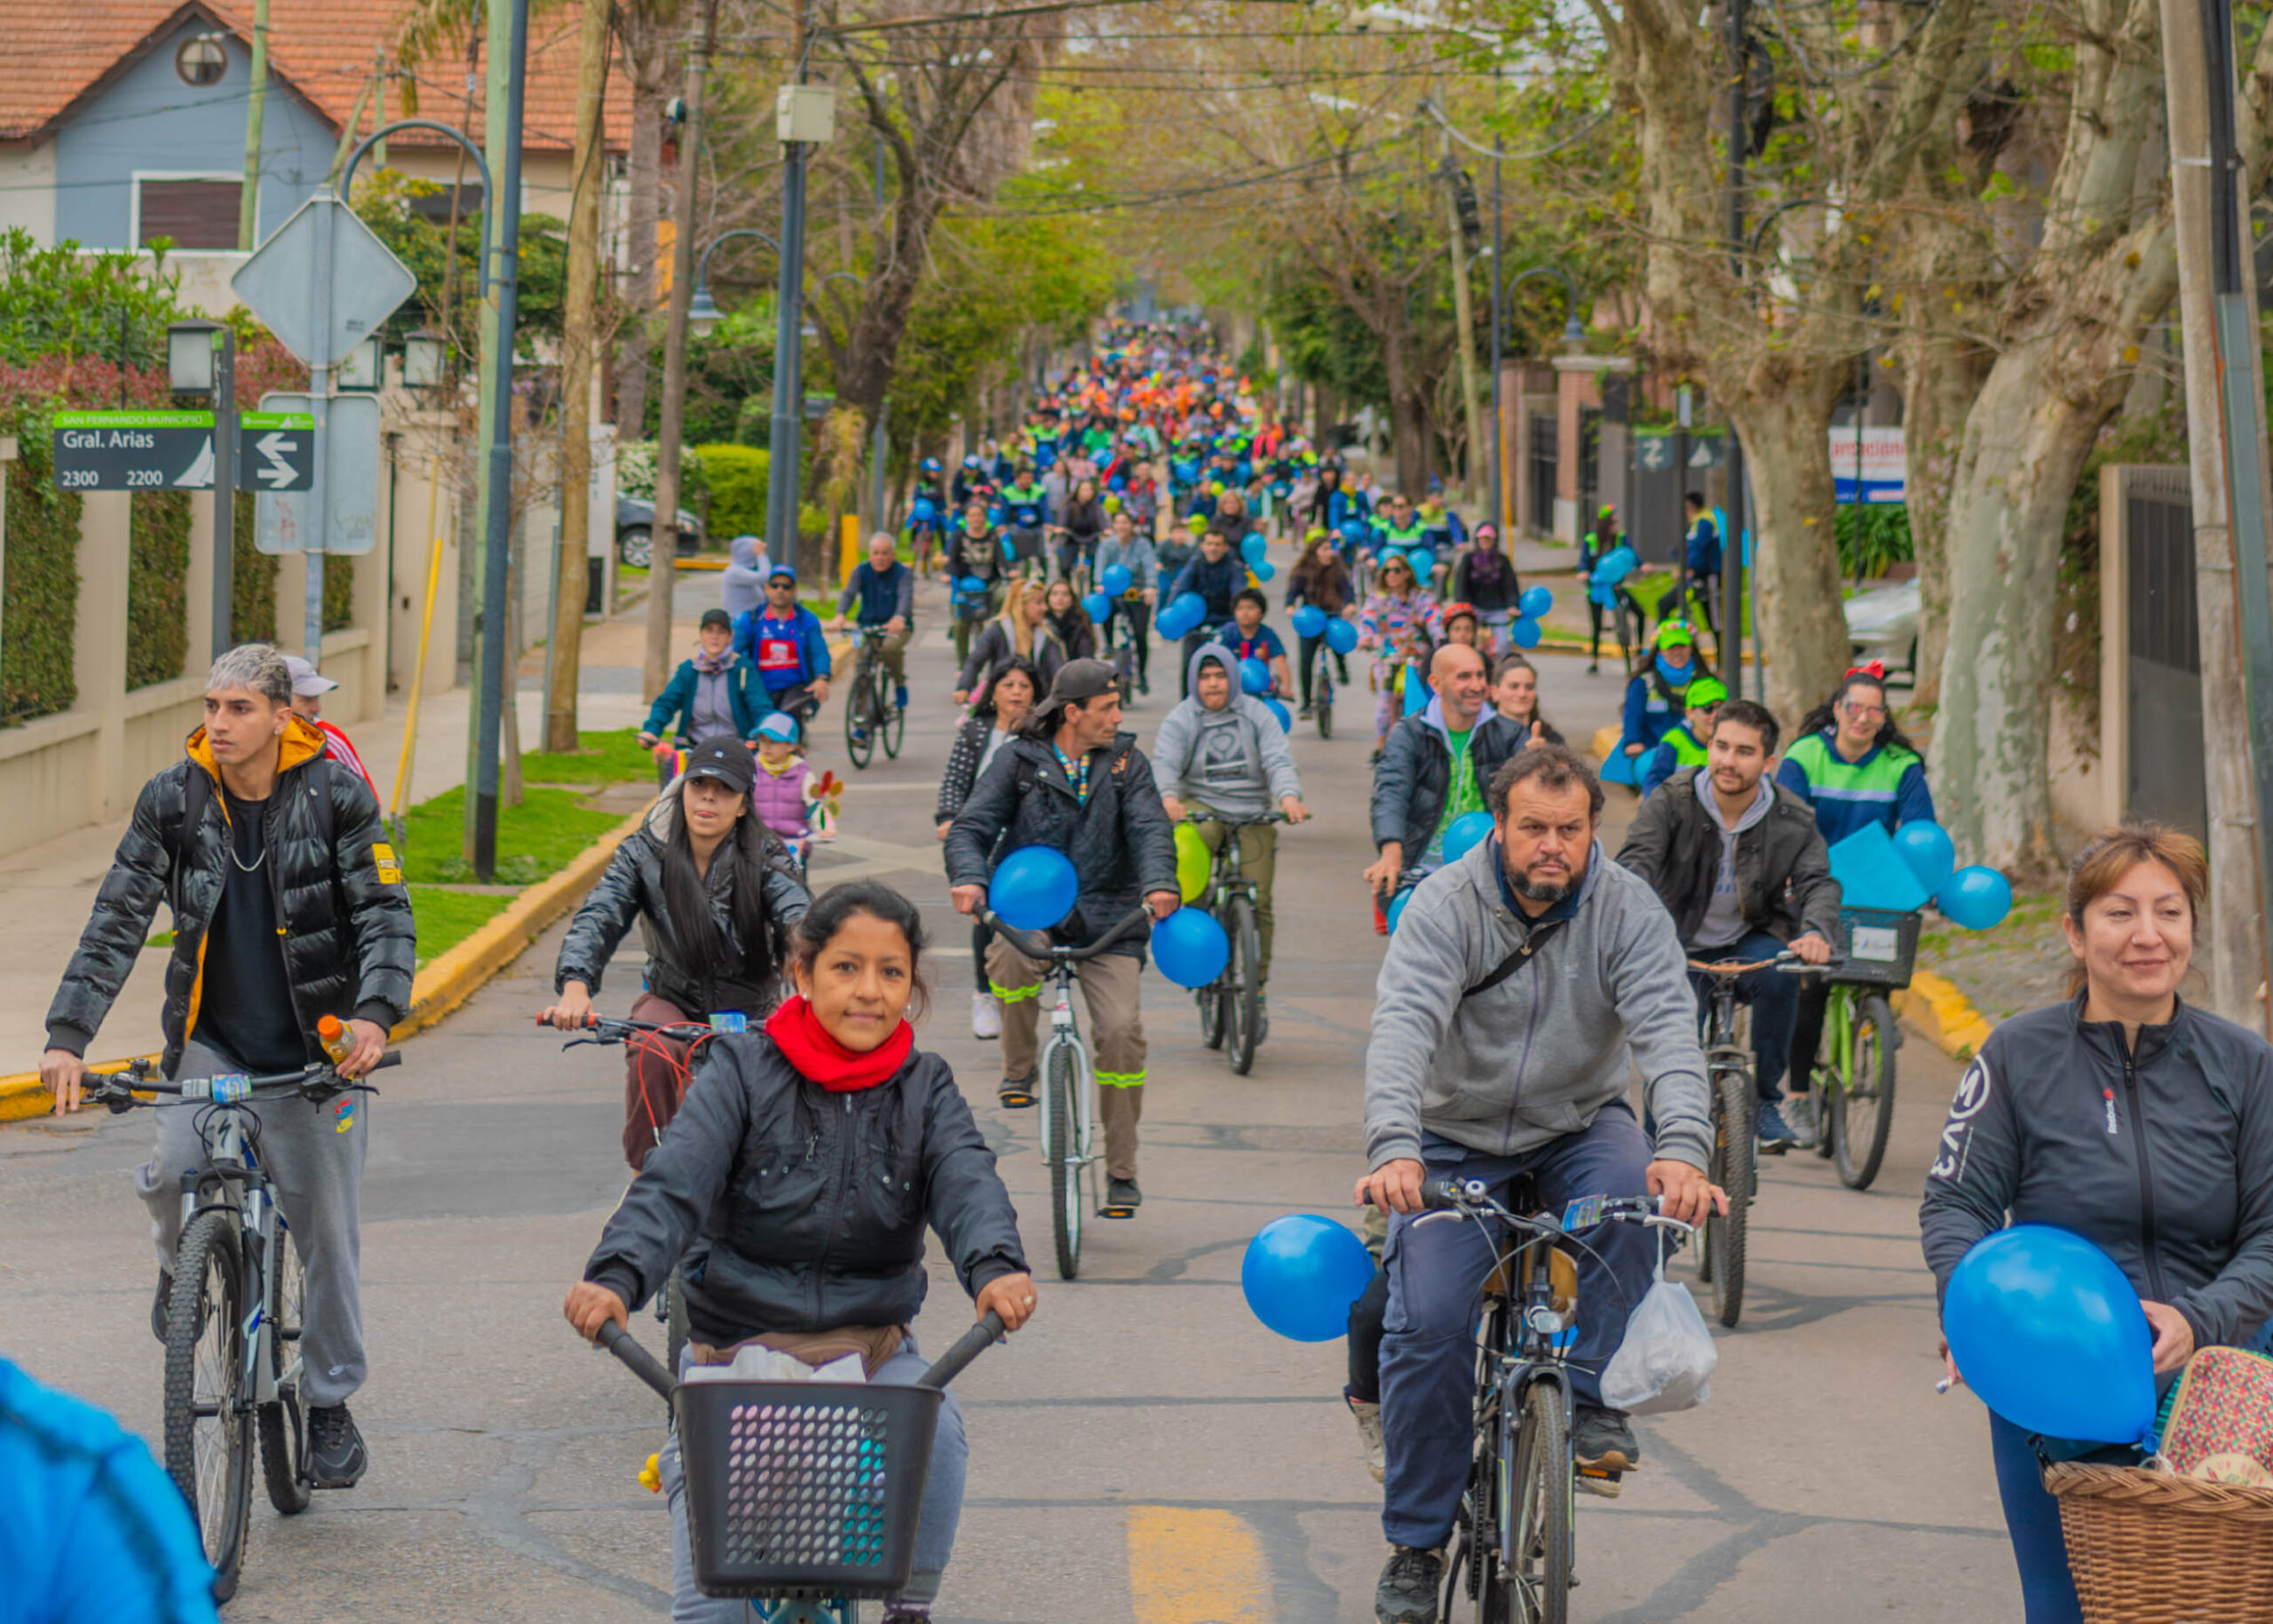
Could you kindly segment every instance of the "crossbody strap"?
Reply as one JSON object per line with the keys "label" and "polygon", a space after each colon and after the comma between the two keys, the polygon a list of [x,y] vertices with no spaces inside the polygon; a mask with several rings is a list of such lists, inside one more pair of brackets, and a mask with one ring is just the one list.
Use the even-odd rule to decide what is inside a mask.
{"label": "crossbody strap", "polygon": [[1498,986],[1517,972],[1539,952],[1566,921],[1558,919],[1540,923],[1531,927],[1525,940],[1483,979],[1467,987],[1462,994],[1463,998],[1472,997]]}

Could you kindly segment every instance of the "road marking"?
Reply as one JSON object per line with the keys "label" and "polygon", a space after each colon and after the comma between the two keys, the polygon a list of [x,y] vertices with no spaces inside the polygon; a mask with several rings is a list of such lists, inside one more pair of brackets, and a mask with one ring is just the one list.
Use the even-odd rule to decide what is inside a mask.
{"label": "road marking", "polygon": [[1131,1596],[1136,1624],[1276,1624],[1266,1558],[1258,1538],[1243,1520],[1229,1511],[1136,1505],[1129,1511],[1128,1535]]}

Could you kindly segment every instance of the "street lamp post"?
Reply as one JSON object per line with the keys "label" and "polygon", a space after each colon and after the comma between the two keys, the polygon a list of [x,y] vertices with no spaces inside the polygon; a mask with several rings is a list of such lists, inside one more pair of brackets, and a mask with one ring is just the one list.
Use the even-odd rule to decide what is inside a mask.
{"label": "street lamp post", "polygon": [[234,334],[226,325],[197,318],[174,323],[167,329],[169,384],[173,393],[210,400],[213,419],[213,517],[214,574],[212,584],[213,622],[210,637],[212,655],[217,659],[232,646],[236,416],[234,388]]}
{"label": "street lamp post", "polygon": [[772,235],[754,228],[737,228],[720,234],[703,248],[698,262],[694,285],[688,313],[690,329],[698,337],[707,337],[715,331],[724,314],[716,303],[709,288],[708,267],[712,255],[724,244],[738,239],[756,239],[780,254],[780,245]]}
{"label": "street lamp post", "polygon": [[803,322],[802,292],[804,251],[806,173],[812,148],[833,137],[834,98],[829,89],[802,83],[805,68],[802,55],[797,65],[798,83],[780,87],[777,100],[777,136],[785,148],[773,396],[769,448],[768,551],[774,561],[795,567],[798,505],[801,384],[799,367]]}
{"label": "street lamp post", "polygon": [[1558,265],[1540,265],[1526,268],[1507,281],[1506,288],[1509,293],[1532,277],[1548,277],[1559,282],[1566,293],[1566,319],[1562,337],[1565,347],[1574,353],[1584,346],[1584,329],[1578,313],[1579,294],[1573,279]]}

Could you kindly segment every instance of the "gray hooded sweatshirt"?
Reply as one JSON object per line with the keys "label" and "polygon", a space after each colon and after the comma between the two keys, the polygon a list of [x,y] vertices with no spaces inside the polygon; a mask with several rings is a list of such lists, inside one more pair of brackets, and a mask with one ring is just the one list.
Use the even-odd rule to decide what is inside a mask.
{"label": "gray hooded sweatshirt", "polygon": [[[1191,693],[1164,717],[1150,754],[1160,789],[1231,818],[1261,818],[1275,808],[1283,797],[1301,796],[1300,779],[1279,721],[1260,700],[1239,690],[1239,661],[1224,644],[1209,642],[1196,648],[1188,663]],[[1233,693],[1222,710],[1208,710],[1198,699],[1198,681],[1202,661],[1218,661],[1231,679]]]}
{"label": "gray hooded sweatshirt", "polygon": [[1657,1156],[1706,1168],[1713,1140],[1696,1003],[1672,920],[1651,888],[1593,845],[1577,898],[1547,915],[1569,914],[1534,957],[1491,989],[1466,997],[1539,927],[1512,907],[1500,877],[1501,844],[1494,837],[1422,880],[1406,902],[1380,973],[1366,1065],[1366,1129],[1370,1168],[1397,1159],[1421,1160],[1423,1129],[1479,1152],[1514,1155],[1584,1129],[1605,1104],[1626,1094],[1638,1066],[1656,1131]]}

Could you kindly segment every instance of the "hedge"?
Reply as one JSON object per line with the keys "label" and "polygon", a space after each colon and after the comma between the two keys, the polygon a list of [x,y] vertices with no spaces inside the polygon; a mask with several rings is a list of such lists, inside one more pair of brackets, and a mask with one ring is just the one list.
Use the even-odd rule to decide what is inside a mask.
{"label": "hedge", "polygon": [[190,551],[191,496],[186,491],[134,492],[131,497],[126,685],[131,690],[181,677],[187,652],[187,580]]}
{"label": "hedge", "polygon": [[327,555],[324,558],[322,629],[327,633],[346,630],[352,622],[356,558],[351,555]]}
{"label": "hedge", "polygon": [[706,444],[696,448],[706,471],[710,495],[706,532],[714,540],[727,540],[743,534],[764,535],[766,527],[769,455],[766,450],[734,444]]}
{"label": "hedge", "polygon": [[276,556],[260,553],[254,543],[255,499],[253,493],[242,491],[235,495],[233,526],[232,643],[275,640],[277,626],[276,582],[280,560]]}
{"label": "hedge", "polygon": [[73,646],[79,581],[77,557],[81,499],[77,493],[56,492],[47,478],[47,442],[44,422],[21,438],[22,460],[6,463],[4,603],[0,603],[0,721],[18,722],[69,709],[76,698]]}

